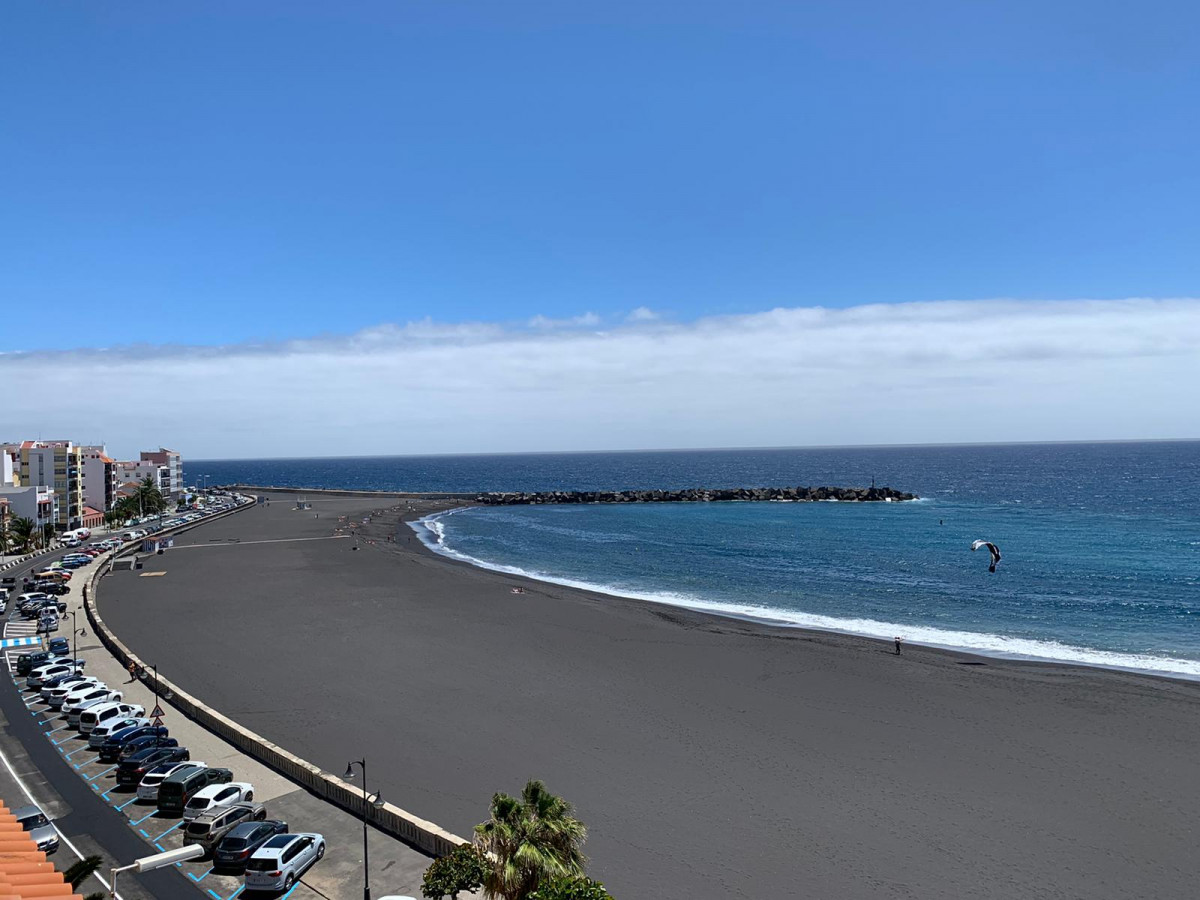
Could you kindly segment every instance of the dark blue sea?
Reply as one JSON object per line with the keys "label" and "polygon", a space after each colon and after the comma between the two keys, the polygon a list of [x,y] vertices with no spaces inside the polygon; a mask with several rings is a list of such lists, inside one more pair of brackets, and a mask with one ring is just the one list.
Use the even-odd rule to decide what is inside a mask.
{"label": "dark blue sea", "polygon": [[[789,485],[890,486],[922,495],[920,501],[905,503],[756,503],[648,504],[470,508],[426,519],[417,530],[435,550],[490,568],[655,601],[795,626],[815,627],[1015,657],[1058,660],[1200,678],[1200,442],[1158,442],[870,448],[691,451],[215,461],[189,463],[188,480],[207,474],[210,482],[379,490],[454,491],[784,486]],[[969,549],[975,538],[994,541],[1004,556],[995,574],[988,573],[988,554]]]}

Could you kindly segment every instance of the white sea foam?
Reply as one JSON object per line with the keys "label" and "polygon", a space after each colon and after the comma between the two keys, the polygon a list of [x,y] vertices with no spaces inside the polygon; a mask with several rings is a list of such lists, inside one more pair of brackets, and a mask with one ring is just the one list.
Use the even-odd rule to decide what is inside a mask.
{"label": "white sea foam", "polygon": [[456,550],[447,545],[443,518],[463,510],[460,508],[424,517],[410,524],[424,544],[435,552],[486,569],[584,590],[679,607],[783,627],[794,627],[870,637],[890,641],[899,636],[907,643],[968,652],[994,658],[1074,664],[1195,680],[1200,680],[1200,661],[1149,654],[1125,653],[1081,647],[1054,641],[892,623],[862,618],[843,618],[749,604],[710,601],[687,594],[671,592],[639,592],[622,587],[581,581],[482,560]]}

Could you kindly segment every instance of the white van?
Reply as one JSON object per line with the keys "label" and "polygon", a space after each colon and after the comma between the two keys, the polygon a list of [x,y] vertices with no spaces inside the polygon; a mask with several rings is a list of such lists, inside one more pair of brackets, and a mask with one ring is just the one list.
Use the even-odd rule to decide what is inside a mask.
{"label": "white van", "polygon": [[97,705],[87,709],[80,715],[80,733],[89,735],[98,725],[102,725],[115,720],[132,717],[144,717],[145,710],[143,706],[122,702],[112,702]]}

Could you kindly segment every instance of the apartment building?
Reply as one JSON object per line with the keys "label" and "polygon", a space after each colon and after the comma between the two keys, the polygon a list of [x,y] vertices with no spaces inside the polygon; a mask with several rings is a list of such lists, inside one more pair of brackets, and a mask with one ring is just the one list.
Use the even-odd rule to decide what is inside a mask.
{"label": "apartment building", "polygon": [[27,487],[44,486],[53,488],[57,502],[55,526],[58,531],[72,530],[81,527],[84,505],[83,486],[84,482],[82,448],[69,441],[25,441],[20,446],[20,484]]}

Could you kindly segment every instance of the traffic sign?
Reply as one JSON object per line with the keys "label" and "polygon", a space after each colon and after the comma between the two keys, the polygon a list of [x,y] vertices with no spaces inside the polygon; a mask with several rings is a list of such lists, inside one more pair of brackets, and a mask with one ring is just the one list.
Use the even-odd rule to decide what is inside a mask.
{"label": "traffic sign", "polygon": [[163,723],[161,717],[155,717],[152,723],[154,727],[162,727]]}
{"label": "traffic sign", "polygon": [[160,718],[165,715],[164,711],[161,707],[161,705],[156,705],[154,709],[151,714],[151,717],[156,719]]}

